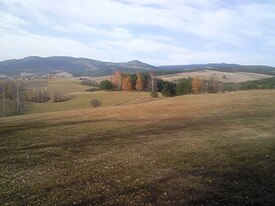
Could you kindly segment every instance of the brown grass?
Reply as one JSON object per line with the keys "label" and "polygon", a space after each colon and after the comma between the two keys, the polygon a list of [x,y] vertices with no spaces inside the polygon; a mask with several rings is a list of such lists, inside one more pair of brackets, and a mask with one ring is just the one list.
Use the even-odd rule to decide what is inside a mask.
{"label": "brown grass", "polygon": [[99,99],[102,103],[101,107],[116,105],[121,105],[134,104],[152,101],[157,99],[151,98],[149,92],[143,92],[139,93],[134,91],[121,92],[113,91],[99,91],[95,92],[85,92],[69,93],[72,97],[69,101],[54,103],[50,102],[42,103],[33,103],[31,113],[53,112],[54,111],[64,111],[89,108],[91,107],[90,102],[93,99]]}
{"label": "brown grass", "polygon": [[81,84],[81,80],[73,79],[49,79],[48,82],[48,91],[50,96],[53,97],[56,91],[60,92],[61,94],[66,95],[76,92],[83,92],[90,88],[89,86],[83,85]]}
{"label": "brown grass", "polygon": [[221,94],[191,95],[165,99],[147,103],[133,105],[97,108],[29,115],[18,117],[13,117],[0,120],[0,132],[1,136],[0,147],[1,156],[0,201],[2,205],[24,204],[35,205],[39,204],[50,205],[88,205],[203,205],[271,205],[275,203],[274,163],[275,159],[275,90],[267,90]]}
{"label": "brown grass", "polygon": [[[249,81],[253,80],[257,80],[265,78],[273,77],[272,75],[268,75],[256,73],[237,72],[231,73],[233,72],[225,72],[210,70],[202,70],[204,71],[185,72],[172,74],[160,76],[158,77],[160,78],[167,81],[175,81],[179,79],[186,78],[193,78],[197,76],[202,79],[206,80],[210,80],[213,76],[215,77],[217,81],[226,82],[232,82],[237,83]],[[225,76],[227,78],[222,78]]]}

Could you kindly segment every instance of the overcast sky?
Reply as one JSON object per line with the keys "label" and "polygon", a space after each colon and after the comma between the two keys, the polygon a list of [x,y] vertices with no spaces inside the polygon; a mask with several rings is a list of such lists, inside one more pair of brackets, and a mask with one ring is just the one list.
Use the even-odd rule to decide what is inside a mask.
{"label": "overcast sky", "polygon": [[156,65],[224,62],[227,63],[275,65],[275,0],[159,0],[0,0],[0,60],[30,56],[63,56],[86,57],[104,61],[124,62],[136,59]]}

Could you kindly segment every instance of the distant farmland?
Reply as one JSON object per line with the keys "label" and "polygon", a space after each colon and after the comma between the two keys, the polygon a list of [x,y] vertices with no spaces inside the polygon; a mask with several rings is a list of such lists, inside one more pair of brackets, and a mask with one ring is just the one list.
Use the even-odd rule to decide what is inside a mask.
{"label": "distant farmland", "polygon": [[203,70],[201,71],[187,72],[177,73],[159,76],[159,78],[160,78],[167,81],[175,81],[179,79],[185,78],[189,78],[189,77],[193,78],[197,76],[201,78],[201,79],[208,80],[212,78],[213,75],[215,77],[217,81],[238,83],[252,80],[256,80],[270,77],[274,77],[272,75],[268,75],[256,73],[236,72],[223,72],[211,70]]}

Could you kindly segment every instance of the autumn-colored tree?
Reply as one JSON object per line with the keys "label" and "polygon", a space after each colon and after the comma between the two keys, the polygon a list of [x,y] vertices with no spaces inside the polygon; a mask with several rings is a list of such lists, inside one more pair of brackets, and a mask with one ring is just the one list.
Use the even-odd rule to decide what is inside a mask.
{"label": "autumn-colored tree", "polygon": [[136,87],[135,87],[137,91],[142,91],[144,87],[143,82],[141,78],[140,73],[136,74],[138,75],[138,77],[136,81]]}
{"label": "autumn-colored tree", "polygon": [[131,79],[129,75],[125,75],[124,80],[123,78],[122,89],[124,91],[131,91],[132,88]]}
{"label": "autumn-colored tree", "polygon": [[201,87],[201,81],[199,77],[197,76],[193,79],[192,84],[192,88],[193,92],[197,94],[199,91]]}
{"label": "autumn-colored tree", "polygon": [[118,70],[117,70],[115,74],[113,79],[113,83],[115,87],[117,90],[121,90],[122,86],[122,82],[123,80],[121,72]]}

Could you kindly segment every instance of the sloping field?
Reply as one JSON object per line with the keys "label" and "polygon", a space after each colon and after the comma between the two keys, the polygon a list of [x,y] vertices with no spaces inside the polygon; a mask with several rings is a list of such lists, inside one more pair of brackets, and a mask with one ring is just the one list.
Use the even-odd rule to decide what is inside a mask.
{"label": "sloping field", "polygon": [[110,205],[275,205],[275,90],[253,91],[221,94],[191,95],[165,99],[153,102],[133,105],[100,108],[38,114],[0,119],[0,205]]}
{"label": "sloping field", "polygon": [[89,79],[93,80],[99,83],[104,80],[108,80],[111,81],[112,80],[112,76],[110,74],[109,76],[105,76],[95,77],[89,77]]}
{"label": "sloping field", "polygon": [[82,85],[80,80],[72,79],[52,79],[48,80],[48,91],[51,97],[53,97],[56,91],[61,93],[62,94],[69,94],[75,92],[82,92],[86,91],[86,90],[91,87],[84,85]]}
{"label": "sloping field", "polygon": [[189,78],[189,77],[193,78],[197,76],[201,78],[201,79],[210,80],[213,76],[215,77],[217,81],[238,83],[253,80],[257,80],[270,77],[274,77],[272,75],[268,75],[255,73],[237,72],[232,73],[209,70],[205,70],[201,71],[189,72],[178,73],[161,76],[159,76],[159,78],[167,81],[175,81],[182,78]]}
{"label": "sloping field", "polygon": [[56,91],[61,93],[62,95],[67,96],[69,100],[64,102],[60,102],[54,103],[51,100],[45,103],[33,103],[30,112],[31,114],[38,113],[50,112],[59,111],[65,111],[79,109],[91,108],[90,101],[94,99],[99,99],[102,103],[102,107],[106,106],[121,105],[136,104],[146,102],[154,101],[163,98],[160,94],[158,99],[151,98],[149,92],[140,92],[140,93],[133,91],[122,92],[110,91],[85,92],[90,86],[82,85],[80,80],[74,79],[50,79],[48,82],[48,91],[52,99]]}
{"label": "sloping field", "polygon": [[91,108],[90,101],[94,99],[99,99],[102,103],[101,107],[116,105],[120,105],[135,104],[144,102],[148,102],[157,100],[159,100],[151,97],[149,92],[141,92],[139,93],[134,91],[132,92],[126,92],[108,91],[110,92],[104,91],[100,91],[96,92],[78,92],[66,94],[71,96],[70,100],[63,102],[52,103],[51,101],[44,103],[34,103],[30,112],[31,113],[51,112],[56,111],[65,111],[79,109]]}

